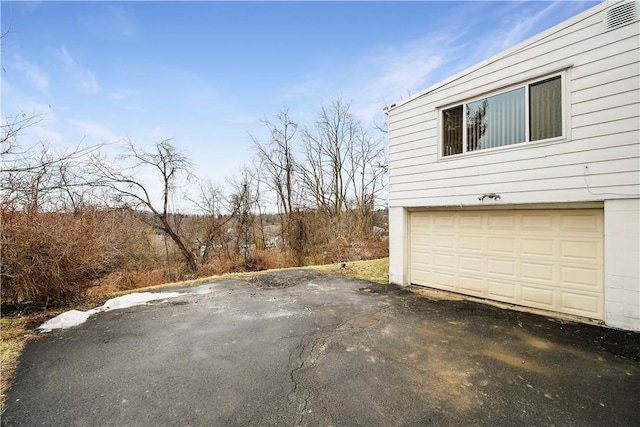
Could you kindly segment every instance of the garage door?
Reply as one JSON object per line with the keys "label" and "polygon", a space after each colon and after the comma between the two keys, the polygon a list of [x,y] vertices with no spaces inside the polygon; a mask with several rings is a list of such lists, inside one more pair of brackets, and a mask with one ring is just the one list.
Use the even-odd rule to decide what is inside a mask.
{"label": "garage door", "polygon": [[410,281],[414,284],[515,304],[603,320],[603,211],[599,209],[572,210],[448,211],[412,213],[410,219]]}

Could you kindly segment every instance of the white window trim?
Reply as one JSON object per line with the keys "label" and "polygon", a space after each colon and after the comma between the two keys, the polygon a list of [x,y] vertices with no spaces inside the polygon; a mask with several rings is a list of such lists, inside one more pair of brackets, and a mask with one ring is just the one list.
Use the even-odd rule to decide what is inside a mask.
{"label": "white window trim", "polygon": [[[438,140],[438,159],[444,161],[463,158],[497,152],[531,147],[569,140],[569,132],[567,124],[567,117],[569,113],[569,109],[567,89],[567,70],[561,70],[519,83],[481,94],[477,96],[463,99],[463,100],[441,106],[437,108],[438,114],[437,134]],[[470,152],[467,151],[466,112],[466,104],[508,92],[520,88],[525,88],[525,141],[523,142],[496,147],[483,149]],[[556,137],[533,141],[529,141],[530,126],[529,122],[530,118],[529,113],[529,86],[538,82],[546,80],[558,76],[561,78],[561,104],[562,108],[561,117],[562,135]],[[461,105],[463,106],[463,149],[462,153],[448,155],[444,155],[443,150],[443,115],[444,111]]]}

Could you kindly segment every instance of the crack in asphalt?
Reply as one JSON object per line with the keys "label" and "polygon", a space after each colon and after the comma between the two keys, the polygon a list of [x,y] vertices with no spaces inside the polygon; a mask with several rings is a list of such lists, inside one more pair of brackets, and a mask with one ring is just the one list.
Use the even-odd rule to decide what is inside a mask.
{"label": "crack in asphalt", "polygon": [[[359,334],[366,330],[374,330],[381,323],[388,318],[390,309],[389,303],[372,313],[360,313],[324,330],[318,329],[316,333],[302,335],[299,342],[289,355],[289,365],[293,365],[290,374],[290,380],[293,385],[292,391],[287,395],[290,400],[299,401],[295,426],[302,426],[310,404],[312,400],[313,390],[302,382],[300,376],[302,371],[314,367],[321,356],[331,341],[337,337],[349,334]],[[331,413],[321,399],[321,406],[332,420]],[[374,319],[374,322],[360,322],[361,319]]]}
{"label": "crack in asphalt", "polygon": [[298,405],[298,409],[296,415],[297,420],[295,424],[297,426],[302,425],[306,409],[308,406],[311,396],[311,390],[304,385],[299,379],[299,373],[305,366],[305,352],[308,345],[304,342],[310,338],[316,338],[312,335],[304,334],[301,338],[298,344],[290,354],[289,357],[289,365],[293,364],[293,360],[297,358],[298,362],[290,372],[290,380],[293,384],[293,388],[287,397],[292,400],[300,401],[298,394],[302,391],[302,401]]}

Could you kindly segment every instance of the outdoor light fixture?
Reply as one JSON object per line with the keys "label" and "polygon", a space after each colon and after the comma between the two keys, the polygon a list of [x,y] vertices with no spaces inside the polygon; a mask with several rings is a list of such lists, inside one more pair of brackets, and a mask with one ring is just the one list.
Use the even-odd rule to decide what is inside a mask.
{"label": "outdoor light fixture", "polygon": [[493,193],[487,193],[489,194],[484,194],[484,195],[478,198],[478,200],[482,201],[486,198],[492,199],[497,201],[501,199],[501,197],[499,194]]}

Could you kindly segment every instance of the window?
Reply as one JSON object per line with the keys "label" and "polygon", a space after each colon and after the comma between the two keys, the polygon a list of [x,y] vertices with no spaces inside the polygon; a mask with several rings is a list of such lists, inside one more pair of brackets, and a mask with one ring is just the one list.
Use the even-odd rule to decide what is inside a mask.
{"label": "window", "polygon": [[562,103],[562,92],[561,75],[553,77],[504,92],[443,110],[442,115],[442,130],[443,156],[459,154],[531,141],[536,141],[563,136]]}

